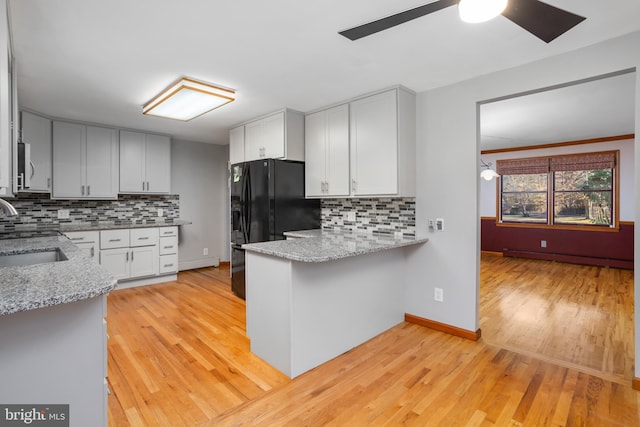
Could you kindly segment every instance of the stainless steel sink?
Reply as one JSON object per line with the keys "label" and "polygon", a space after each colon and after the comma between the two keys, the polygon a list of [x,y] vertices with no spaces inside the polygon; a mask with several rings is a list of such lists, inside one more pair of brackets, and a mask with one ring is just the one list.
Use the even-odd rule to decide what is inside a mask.
{"label": "stainless steel sink", "polygon": [[25,266],[30,265],[64,261],[68,258],[58,249],[50,249],[41,251],[15,254],[0,254],[0,267]]}

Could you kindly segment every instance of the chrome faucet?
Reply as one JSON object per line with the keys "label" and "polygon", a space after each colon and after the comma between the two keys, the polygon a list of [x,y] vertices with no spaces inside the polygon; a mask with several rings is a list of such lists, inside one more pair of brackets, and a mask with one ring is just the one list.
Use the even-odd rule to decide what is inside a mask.
{"label": "chrome faucet", "polygon": [[0,199],[0,209],[4,212],[6,216],[14,216],[18,215],[18,213],[14,206],[8,202],[3,199]]}

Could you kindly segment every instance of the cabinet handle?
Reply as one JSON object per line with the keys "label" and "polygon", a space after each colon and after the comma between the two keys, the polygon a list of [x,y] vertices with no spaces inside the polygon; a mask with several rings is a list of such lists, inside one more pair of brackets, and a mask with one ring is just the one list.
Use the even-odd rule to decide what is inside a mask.
{"label": "cabinet handle", "polygon": [[51,178],[47,178],[47,188],[51,188]]}
{"label": "cabinet handle", "polygon": [[142,191],[145,191],[145,183],[143,180],[142,185]]}
{"label": "cabinet handle", "polygon": [[131,255],[131,260],[133,263],[134,259],[134,253],[132,250]]}
{"label": "cabinet handle", "polygon": [[163,266],[164,268],[173,267],[173,264],[164,264]]}
{"label": "cabinet handle", "polygon": [[130,261],[129,260],[129,253],[127,250],[126,255],[126,262]]}
{"label": "cabinet handle", "polygon": [[73,237],[71,238],[70,239],[70,240],[75,241],[83,240],[86,238],[84,237]]}
{"label": "cabinet handle", "polygon": [[147,180],[146,185],[146,190],[149,191],[149,183]]}
{"label": "cabinet handle", "polygon": [[352,191],[356,192],[357,190],[357,183],[355,179],[352,179]]}
{"label": "cabinet handle", "polygon": [[85,194],[85,186],[83,185],[81,185],[81,195],[84,196]]}
{"label": "cabinet handle", "polygon": [[90,251],[92,259],[95,255],[95,248],[93,247],[91,247],[91,251]]}
{"label": "cabinet handle", "polygon": [[35,173],[35,166],[33,162],[31,161],[29,161],[31,169],[30,179],[32,179],[34,177]]}
{"label": "cabinet handle", "polygon": [[147,240],[150,238],[148,237],[139,237],[138,240]]}
{"label": "cabinet handle", "polygon": [[173,248],[173,245],[169,245],[171,246],[163,246],[163,249],[169,249]]}
{"label": "cabinet handle", "polygon": [[121,239],[109,239],[109,242],[117,242],[121,241]]}
{"label": "cabinet handle", "polygon": [[87,196],[91,195],[90,194],[90,185],[87,185]]}
{"label": "cabinet handle", "polygon": [[172,231],[166,231],[162,233],[165,235],[169,235],[173,233]]}

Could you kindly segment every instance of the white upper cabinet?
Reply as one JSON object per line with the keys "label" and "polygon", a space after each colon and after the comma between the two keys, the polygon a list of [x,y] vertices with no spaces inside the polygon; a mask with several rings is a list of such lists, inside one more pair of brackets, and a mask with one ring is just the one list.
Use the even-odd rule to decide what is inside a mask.
{"label": "white upper cabinet", "polygon": [[305,193],[307,197],[321,197],[348,196],[350,191],[349,184],[349,105],[345,104],[305,116]]}
{"label": "white upper cabinet", "polygon": [[118,181],[118,148],[116,131],[112,129],[55,121],[53,125],[53,187],[52,198],[73,199],[83,198],[100,199],[117,199]]}
{"label": "white upper cabinet", "polygon": [[234,164],[243,162],[245,157],[244,152],[244,139],[245,126],[240,126],[230,130],[229,138],[229,158],[230,164]]}
{"label": "white upper cabinet", "polygon": [[25,164],[25,173],[30,175],[30,187],[23,190],[31,192],[51,192],[52,176],[52,121],[48,118],[27,112],[21,112],[21,126],[22,142],[30,145],[30,164]]}
{"label": "white upper cabinet", "polygon": [[138,132],[126,131],[120,131],[120,191],[124,193],[170,193],[171,145],[169,136],[147,134]]}
{"label": "white upper cabinet", "polygon": [[350,103],[350,150],[351,196],[377,196],[381,195],[415,197],[415,94],[401,88],[397,88],[355,100]]}
{"label": "white upper cabinet", "polygon": [[17,190],[16,174],[17,170],[17,126],[13,126],[17,121],[17,84],[15,68],[15,63],[12,56],[12,50],[9,33],[9,25],[6,0],[0,0],[0,196],[12,194]]}
{"label": "white upper cabinet", "polygon": [[[304,160],[304,117],[302,113],[286,109],[246,123],[231,130],[230,135],[230,144],[235,144],[230,149],[230,163],[236,163],[267,158],[273,158],[295,160]],[[245,129],[241,139],[240,128]],[[239,141],[243,141],[241,149]]]}

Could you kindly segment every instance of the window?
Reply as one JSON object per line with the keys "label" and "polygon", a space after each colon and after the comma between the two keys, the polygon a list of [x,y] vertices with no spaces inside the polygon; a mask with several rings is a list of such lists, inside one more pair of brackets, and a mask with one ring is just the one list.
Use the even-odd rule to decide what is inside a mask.
{"label": "window", "polygon": [[617,225],[615,204],[617,185],[617,172],[616,168],[618,151],[597,153],[523,159],[497,160],[497,171],[501,176],[499,189],[500,211],[499,221],[504,224],[536,224],[546,226],[570,227],[613,228]]}

